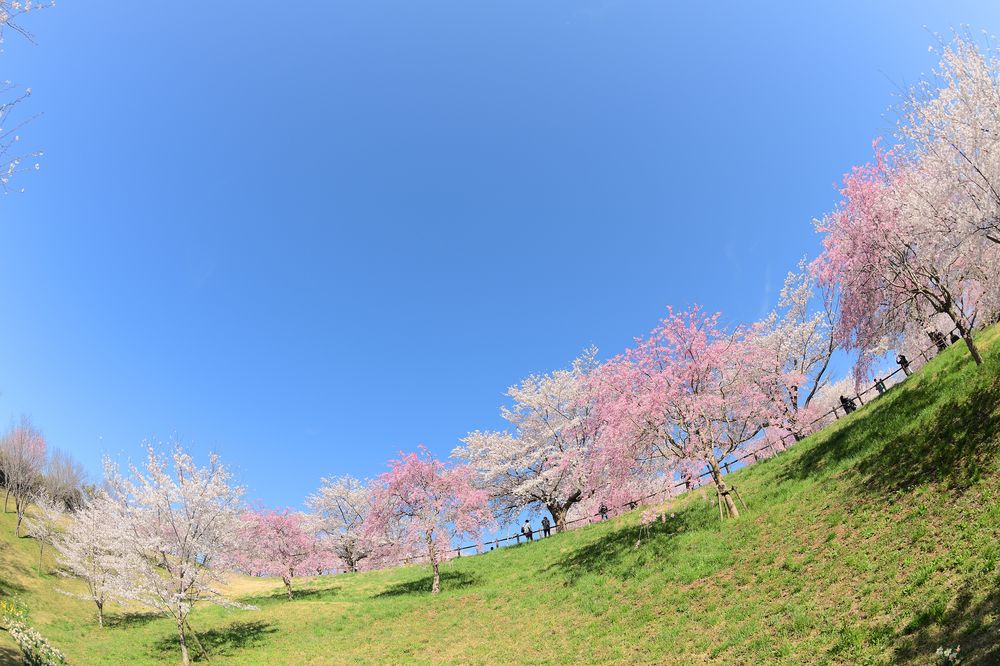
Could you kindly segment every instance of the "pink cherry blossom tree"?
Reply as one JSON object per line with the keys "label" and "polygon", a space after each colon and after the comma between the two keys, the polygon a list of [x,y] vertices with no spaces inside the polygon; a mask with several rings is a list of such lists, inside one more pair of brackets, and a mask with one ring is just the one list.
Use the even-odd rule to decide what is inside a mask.
{"label": "pink cherry blossom tree", "polygon": [[501,416],[511,424],[514,432],[474,431],[462,440],[464,445],[453,450],[452,456],[468,463],[475,472],[477,484],[489,491],[495,512],[501,520],[508,521],[525,509],[545,508],[550,513],[558,531],[565,529],[568,512],[590,492],[588,456],[600,434],[600,424],[594,415],[589,393],[589,375],[598,366],[596,348],[591,346],[570,367],[542,375],[532,375],[506,391],[514,405],[501,408]]}
{"label": "pink cherry blossom tree", "polygon": [[835,334],[844,347],[860,352],[855,374],[859,382],[864,379],[874,358],[882,351],[896,346],[908,324],[926,325],[936,314],[946,315],[963,338],[976,364],[983,362],[972,335],[980,310],[980,297],[996,277],[989,275],[988,264],[981,261],[982,245],[971,244],[961,222],[952,216],[947,207],[937,205],[952,197],[953,184],[933,178],[912,164],[880,149],[876,143],[875,162],[852,170],[845,178],[842,202],[836,211],[817,222],[817,230],[823,234],[824,251],[815,263],[815,271],[825,285],[839,289],[839,323]]}
{"label": "pink cherry blossom tree", "polygon": [[[638,461],[620,470],[599,470],[592,463],[592,473],[600,476],[596,484],[583,500],[574,505],[567,515],[568,522],[595,522],[601,520],[601,507],[605,509],[608,516],[612,517],[648,504],[658,504],[682,492],[685,488],[678,478],[676,466],[665,466],[661,460],[651,458],[644,461]],[[599,460],[600,456],[593,456],[591,460]],[[702,466],[699,471],[705,471]]]}
{"label": "pink cherry blossom tree", "polygon": [[293,599],[293,579],[297,576],[315,572],[320,561],[321,551],[315,535],[310,529],[309,522],[304,514],[291,512],[287,509],[281,511],[262,509],[243,513],[241,517],[242,524],[238,533],[239,545],[231,555],[234,564],[243,571],[252,575],[280,576],[284,584],[288,600]]}
{"label": "pink cherry blossom tree", "polygon": [[37,490],[41,487],[42,473],[46,463],[47,449],[45,440],[41,433],[27,417],[22,417],[20,423],[9,430],[0,441],[0,465],[6,490],[4,508],[6,512],[9,497],[13,497],[16,516],[15,535],[20,536],[22,523],[29,505]]}
{"label": "pink cherry blossom tree", "polygon": [[397,535],[403,547],[415,550],[422,546],[431,565],[433,573],[431,591],[434,595],[440,592],[439,565],[454,538],[479,538],[480,530],[490,524],[492,519],[488,504],[489,496],[485,490],[476,487],[471,469],[464,465],[449,466],[431,456],[425,448],[421,447],[418,453],[401,454],[399,459],[390,461],[390,470],[377,477],[374,486],[372,508],[365,526],[371,535]]}
{"label": "pink cherry blossom tree", "polygon": [[722,466],[727,458],[742,451],[771,424],[780,421],[784,413],[780,390],[782,385],[796,381],[774,367],[755,340],[753,330],[741,327],[729,332],[718,325],[719,315],[708,315],[696,307],[684,312],[668,311],[668,315],[652,333],[622,355],[606,363],[596,377],[597,407],[606,424],[608,439],[600,452],[610,469],[630,469],[637,461],[658,460],[666,473],[695,465],[705,465],[729,516],[736,517],[740,514],[723,477]]}

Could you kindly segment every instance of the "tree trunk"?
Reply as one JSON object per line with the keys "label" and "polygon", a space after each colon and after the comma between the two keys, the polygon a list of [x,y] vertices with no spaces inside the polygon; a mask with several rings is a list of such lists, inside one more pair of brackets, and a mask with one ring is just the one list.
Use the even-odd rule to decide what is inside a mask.
{"label": "tree trunk", "polygon": [[428,550],[432,566],[433,575],[432,580],[432,585],[431,594],[438,594],[440,591],[440,581],[439,564],[433,538],[433,530],[428,530],[426,539],[427,537]]}
{"label": "tree trunk", "polygon": [[190,666],[190,660],[186,640],[184,621],[182,618],[177,620],[177,625],[182,658],[182,662],[183,666]]}
{"label": "tree trunk", "polygon": [[43,557],[44,541],[39,540],[39,549],[38,572],[41,576],[42,561]]}
{"label": "tree trunk", "polygon": [[97,614],[98,618],[99,626],[103,628],[103,619],[104,621],[103,612],[103,602],[101,601],[95,600],[95,604],[97,608]]}
{"label": "tree trunk", "polygon": [[950,309],[948,313],[966,344],[974,361],[978,367],[983,364],[983,359],[973,338],[972,331],[964,325],[962,318],[952,311]]}
{"label": "tree trunk", "polygon": [[718,493],[729,517],[738,518],[740,514],[721,472],[717,462],[713,460],[710,466],[710,471]]}
{"label": "tree trunk", "polygon": [[577,489],[562,502],[554,501],[546,506],[550,513],[555,524],[556,532],[564,532],[567,527],[567,520],[569,509],[583,498],[583,494],[581,490]]}
{"label": "tree trunk", "polygon": [[353,548],[349,543],[345,547],[343,560],[346,565],[349,572],[358,572],[357,565],[359,558],[357,558]]}
{"label": "tree trunk", "polygon": [[6,489],[4,505],[4,513],[8,513],[8,502],[10,494],[10,488]]}
{"label": "tree trunk", "polygon": [[566,524],[569,506],[555,504],[547,507],[552,517],[555,524],[556,533],[566,531]]}
{"label": "tree trunk", "polygon": [[287,575],[282,575],[282,579],[286,589],[288,599],[291,600],[293,599],[292,581]]}
{"label": "tree trunk", "polygon": [[962,336],[977,366],[982,365],[983,361],[982,357],[972,337],[971,333],[964,332]]}
{"label": "tree trunk", "polygon": [[431,594],[438,594],[440,591],[440,583],[439,564],[436,559],[432,563],[433,574],[432,587]]}

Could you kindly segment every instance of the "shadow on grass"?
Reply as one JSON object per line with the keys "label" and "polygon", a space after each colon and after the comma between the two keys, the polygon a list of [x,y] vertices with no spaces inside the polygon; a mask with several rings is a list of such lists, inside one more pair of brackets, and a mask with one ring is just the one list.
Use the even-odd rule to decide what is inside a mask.
{"label": "shadow on grass", "polygon": [[104,624],[105,628],[119,628],[128,629],[142,626],[165,616],[157,613],[143,612],[128,612],[126,613],[106,614],[104,620]]}
{"label": "shadow on grass", "polygon": [[33,565],[37,560],[37,552],[25,563],[18,561],[12,553],[8,552],[12,547],[8,544],[0,543],[0,593],[5,595],[14,593],[27,591],[26,587],[11,580],[14,576],[24,579],[33,579],[38,577],[39,573]]}
{"label": "shadow on grass", "polygon": [[[196,628],[197,637],[209,654],[209,659],[206,660],[193,637],[187,636],[188,647],[193,661],[211,663],[211,657],[229,655],[238,650],[259,647],[267,642],[269,635],[276,633],[278,629],[266,621],[233,622],[226,627],[201,631]],[[179,640],[176,633],[171,632],[157,641],[154,645],[158,657],[179,657]]]}
{"label": "shadow on grass", "polygon": [[[983,472],[992,470],[996,465],[996,454],[1000,447],[1000,382],[979,387],[963,399],[942,401],[929,422],[889,441],[880,454],[865,461],[867,469],[862,470],[868,487],[874,489],[905,490],[927,482],[944,482],[954,489],[963,490],[978,481]],[[985,367],[983,372],[993,372]]]}
{"label": "shadow on grass", "polygon": [[7,666],[20,666],[24,664],[21,652],[16,648],[5,646],[0,646],[0,664]]}
{"label": "shadow on grass", "polygon": [[0,576],[0,596],[12,596],[26,591],[25,587],[8,579],[4,576]]}
{"label": "shadow on grass", "polygon": [[948,610],[933,604],[915,617],[899,637],[899,644],[895,651],[894,662],[932,663],[931,658],[938,647],[953,648],[961,646],[962,664],[969,666],[991,666],[1000,663],[1000,623],[994,621],[1000,611],[1000,589],[994,580],[990,594],[977,603],[973,603],[974,595],[968,585],[959,591]]}
{"label": "shadow on grass", "polygon": [[562,576],[571,584],[588,575],[608,576],[620,579],[631,579],[650,567],[662,567],[664,562],[675,552],[675,537],[682,532],[714,526],[703,502],[693,502],[674,513],[664,522],[658,521],[646,527],[637,525],[619,528],[588,544],[576,549],[547,568],[546,572],[555,573]]}
{"label": "shadow on grass", "polygon": [[[858,492],[885,497],[927,483],[943,483],[960,492],[978,481],[982,473],[996,468],[1000,445],[1000,380],[1000,360],[992,354],[983,366],[955,369],[951,375],[934,366],[938,380],[916,383],[891,396],[887,395],[854,415],[788,466],[784,477],[799,479],[811,477],[824,468],[836,467],[843,462],[855,460],[852,469],[858,481]],[[965,358],[957,357],[941,360],[955,366]]]}
{"label": "shadow on grass", "polygon": [[[321,601],[329,600],[337,597],[340,593],[340,587],[318,588],[311,588],[297,589],[293,587],[293,599],[290,601],[300,601],[304,600]],[[251,604],[270,603],[284,601],[289,601],[287,594],[284,588],[279,588],[270,594],[260,595],[245,598],[244,601]]]}
{"label": "shadow on grass", "polygon": [[[319,588],[293,589],[293,595],[295,601],[305,600],[320,601],[330,600],[340,595],[341,591],[339,587],[329,587],[327,588]],[[276,596],[287,598],[286,594],[282,593]]]}
{"label": "shadow on grass", "polygon": [[[414,594],[424,595],[430,592],[432,585],[433,577],[429,575],[418,579],[394,585],[375,595],[374,598],[382,598],[402,596]],[[465,588],[478,583],[478,578],[468,573],[452,571],[443,571],[440,575],[442,592]]]}

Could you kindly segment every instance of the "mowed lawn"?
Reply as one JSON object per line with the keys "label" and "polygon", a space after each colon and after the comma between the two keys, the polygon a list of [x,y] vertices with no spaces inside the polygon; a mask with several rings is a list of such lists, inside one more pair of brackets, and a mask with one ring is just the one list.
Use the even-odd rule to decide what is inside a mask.
{"label": "mowed lawn", "polygon": [[[444,566],[443,594],[431,598],[429,569],[422,567],[299,580],[297,600],[287,602],[278,580],[235,578],[230,585],[232,593],[259,606],[255,612],[199,607],[191,619],[214,664],[267,665],[423,663],[890,664],[932,664],[936,647],[961,645],[965,664],[1000,664],[1000,465],[1000,346],[996,327],[981,336],[988,365],[976,369],[963,346],[952,347],[901,386],[783,454],[730,476],[751,509],[741,518],[720,525],[713,491],[699,488],[666,507],[673,517],[647,531],[638,526],[638,512],[545,540],[450,562]],[[171,620],[118,609],[105,629],[98,628],[91,605],[56,593],[56,588],[81,586],[53,575],[54,561],[46,554],[41,577],[36,572],[38,548],[33,540],[12,538],[13,515],[0,520],[0,592],[20,596],[31,609],[31,623],[67,654],[72,664],[168,664],[180,662]],[[0,659],[12,654],[8,637],[2,637]]]}

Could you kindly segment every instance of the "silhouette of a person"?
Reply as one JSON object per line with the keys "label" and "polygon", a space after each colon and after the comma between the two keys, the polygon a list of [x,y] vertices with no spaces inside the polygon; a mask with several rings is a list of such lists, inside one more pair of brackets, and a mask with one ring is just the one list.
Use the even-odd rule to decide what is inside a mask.
{"label": "silhouette of a person", "polygon": [[909,376],[911,373],[909,365],[910,365],[909,361],[904,354],[900,353],[897,357],[896,360],[899,365],[904,372],[904,375]]}

